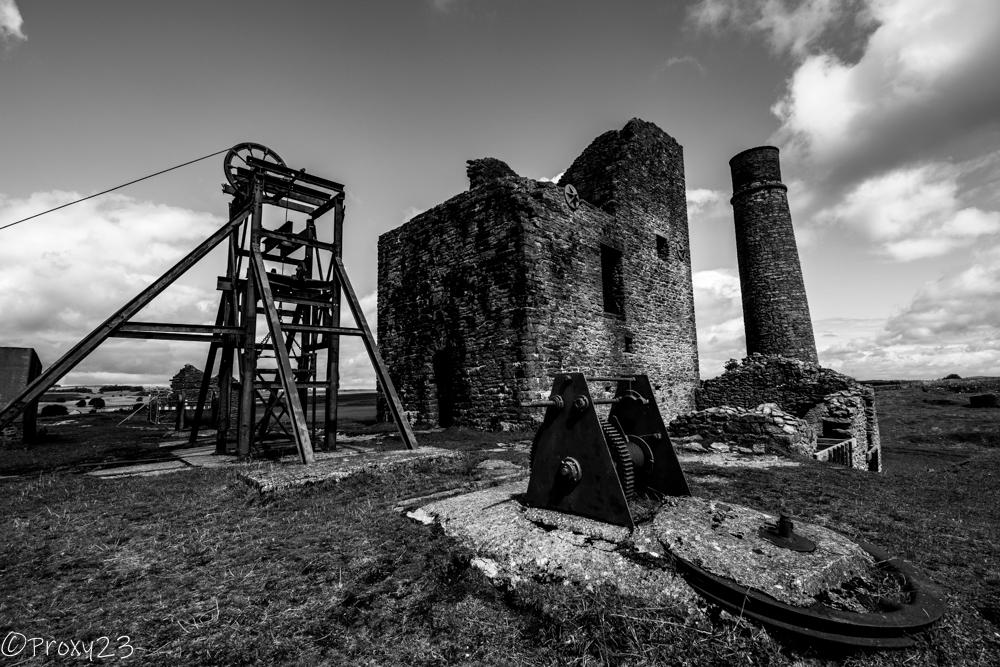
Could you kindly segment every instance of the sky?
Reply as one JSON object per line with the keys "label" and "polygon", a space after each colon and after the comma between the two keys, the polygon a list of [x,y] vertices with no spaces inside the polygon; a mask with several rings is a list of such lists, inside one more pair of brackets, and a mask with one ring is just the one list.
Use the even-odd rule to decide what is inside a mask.
{"label": "sky", "polygon": [[[521,176],[552,179],[596,137],[637,117],[656,123],[684,147],[701,377],[721,374],[725,360],[745,357],[728,160],[744,149],[767,144],[779,147],[821,365],[864,379],[913,379],[1000,374],[1000,5],[993,0],[694,0],[688,2],[555,0],[417,0],[338,2],[0,0],[0,226],[247,140],[269,146],[290,166],[346,184],[345,263],[372,328],[376,322],[377,236],[468,188],[465,160],[489,156],[504,160]],[[0,345],[34,347],[47,366],[226,221],[221,155],[0,231]],[[164,384],[185,363],[204,366],[204,344],[116,339],[106,342],[61,381],[65,384]],[[224,256],[216,251],[142,312],[137,320],[212,323],[216,310],[215,276],[224,273]],[[375,375],[355,340],[344,348],[342,387],[372,387]]]}

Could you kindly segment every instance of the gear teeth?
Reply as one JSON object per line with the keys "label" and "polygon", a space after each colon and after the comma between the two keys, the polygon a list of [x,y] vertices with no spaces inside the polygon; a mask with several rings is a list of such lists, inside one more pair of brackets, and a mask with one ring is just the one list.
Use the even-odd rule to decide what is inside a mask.
{"label": "gear teeth", "polygon": [[625,437],[615,426],[602,419],[601,426],[614,459],[620,482],[625,493],[626,499],[631,500],[635,495],[635,481],[634,468]]}

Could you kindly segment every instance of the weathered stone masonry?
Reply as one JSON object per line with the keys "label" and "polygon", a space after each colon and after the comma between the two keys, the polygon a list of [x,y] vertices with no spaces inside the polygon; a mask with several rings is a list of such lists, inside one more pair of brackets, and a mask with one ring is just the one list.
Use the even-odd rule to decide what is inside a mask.
{"label": "weathered stone masonry", "polygon": [[762,404],[775,404],[785,412],[804,420],[813,432],[811,448],[816,449],[816,437],[841,439],[854,438],[858,444],[853,451],[852,467],[876,471],[882,471],[881,442],[873,390],[850,377],[814,363],[783,357],[754,354],[743,360],[741,365],[727,369],[722,375],[703,382],[697,396],[698,410],[730,406],[752,409]]}
{"label": "weathered stone masonry", "polygon": [[[607,132],[596,139],[565,173],[559,185],[518,177],[504,163],[490,158],[469,162],[470,189],[379,238],[379,346],[408,415],[419,424],[463,425],[491,429],[531,427],[541,412],[520,407],[519,403],[548,395],[553,373],[578,370],[599,375],[640,372],[650,375],[665,419],[693,409],[698,373],[682,148],[656,126],[634,118],[620,131]],[[562,185],[573,184],[582,199],[576,210],[567,202]]]}
{"label": "weathered stone masonry", "polygon": [[782,184],[777,147],[763,146],[741,152],[730,160],[734,194],[731,201],[734,209],[738,259],[746,336],[747,354],[779,355],[816,363],[818,359],[805,289],[786,195],[787,187]]}

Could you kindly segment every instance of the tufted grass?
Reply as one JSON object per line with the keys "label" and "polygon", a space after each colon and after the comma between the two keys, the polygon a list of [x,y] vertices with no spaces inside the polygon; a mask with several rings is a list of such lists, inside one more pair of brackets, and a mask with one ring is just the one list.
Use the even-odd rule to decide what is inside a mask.
{"label": "tufted grass", "polygon": [[[995,516],[1000,500],[1000,448],[947,436],[953,432],[990,432],[1000,412],[924,403],[945,398],[909,388],[877,395],[885,447],[885,474],[874,475],[807,462],[800,468],[728,469],[688,466],[693,493],[772,511],[783,501],[800,520],[817,522],[855,534],[913,562],[948,592],[949,612],[915,649],[881,653],[822,653],[708,607],[699,615],[624,598],[607,590],[525,583],[514,589],[496,589],[469,564],[473,555],[439,532],[408,520],[391,509],[401,499],[468,482],[478,460],[500,457],[526,464],[526,454],[482,452],[498,442],[525,438],[524,434],[473,435],[456,429],[421,436],[422,443],[464,450],[464,459],[447,465],[422,463],[409,475],[359,476],[340,484],[316,486],[263,498],[225,469],[200,470],[158,477],[105,480],[57,472],[41,472],[0,485],[0,640],[12,631],[53,641],[110,641],[106,654],[125,657],[117,637],[126,636],[135,654],[122,664],[161,665],[847,665],[995,665],[1000,654],[1000,534]],[[51,656],[23,664],[81,664],[80,658]],[[0,665],[18,664],[19,658],[0,657]]]}

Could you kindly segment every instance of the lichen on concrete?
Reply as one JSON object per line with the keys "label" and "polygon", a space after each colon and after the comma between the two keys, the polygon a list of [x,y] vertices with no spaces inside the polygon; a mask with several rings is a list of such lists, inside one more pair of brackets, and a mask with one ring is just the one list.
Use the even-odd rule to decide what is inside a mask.
{"label": "lichen on concrete", "polygon": [[844,536],[823,527],[796,522],[795,532],[816,543],[816,550],[810,553],[802,553],[779,547],[758,535],[760,527],[777,522],[777,518],[749,508],[692,497],[668,498],[653,522],[653,531],[662,546],[681,558],[715,574],[732,580],[743,586],[755,589],[786,603],[799,606],[809,606],[816,603],[814,596],[839,586],[852,578],[868,574],[874,565],[873,559],[856,544]]}
{"label": "lichen on concrete", "polygon": [[[498,585],[515,586],[526,580],[587,586],[607,585],[624,595],[633,596],[660,604],[679,603],[690,609],[694,608],[697,597],[670,566],[668,560],[654,549],[636,548],[637,535],[622,528],[560,513],[526,508],[521,501],[527,487],[527,481],[517,482],[428,504],[410,515],[415,519],[438,522],[445,532],[476,552],[480,569]],[[662,567],[645,567],[629,556],[638,551],[653,552],[662,562]],[[639,539],[642,544],[653,544],[651,537],[643,533]]]}
{"label": "lichen on concrete", "polygon": [[421,447],[415,450],[396,450],[377,452],[368,452],[346,449],[328,453],[319,452],[315,454],[316,461],[313,465],[303,466],[296,459],[283,462],[261,464],[257,467],[240,473],[240,478],[255,487],[262,493],[266,493],[323,482],[337,482],[362,472],[378,472],[384,469],[406,467],[420,461],[461,457],[461,452],[437,448]]}

